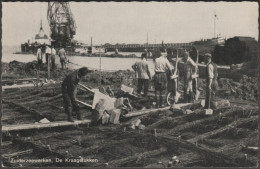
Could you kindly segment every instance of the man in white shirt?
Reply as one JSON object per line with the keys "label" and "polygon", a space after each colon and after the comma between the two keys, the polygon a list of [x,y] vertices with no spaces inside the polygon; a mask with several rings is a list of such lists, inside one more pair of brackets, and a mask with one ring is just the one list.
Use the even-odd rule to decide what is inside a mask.
{"label": "man in white shirt", "polygon": [[46,64],[48,64],[48,60],[51,54],[51,49],[47,44],[46,46],[46,51],[45,49],[46,57]]}
{"label": "man in white shirt", "polygon": [[149,82],[150,79],[151,81],[151,77],[147,60],[147,55],[146,53],[142,53],[141,60],[136,62],[132,67],[135,71],[137,73],[138,79],[137,90],[137,92],[139,95],[144,87],[144,97],[146,97],[148,92]]}
{"label": "man in white shirt", "polygon": [[[163,102],[164,100],[162,96],[162,92],[167,89],[167,79],[166,72],[169,71],[172,76],[172,71],[173,67],[168,60],[166,56],[167,54],[165,53],[163,54],[162,55],[160,51],[160,57],[155,59],[155,69],[154,67],[155,73],[154,77],[155,95],[156,107],[162,107]],[[159,95],[158,97],[158,93],[159,91]]]}
{"label": "man in white shirt", "polygon": [[186,51],[185,50],[183,59],[182,59],[184,63],[183,68],[184,66],[184,73],[183,77],[184,81],[183,87],[184,85],[184,102],[189,103],[191,102],[193,98],[192,81],[192,76],[195,72],[196,67],[197,69],[197,64],[191,59],[188,52]]}
{"label": "man in white shirt", "polygon": [[37,60],[39,65],[43,64],[42,63],[42,47],[39,47],[37,50]]}
{"label": "man in white shirt", "polygon": [[209,109],[211,104],[212,97],[212,93],[213,94],[217,91],[218,87],[217,79],[218,75],[217,69],[217,65],[211,61],[212,55],[208,53],[205,54],[206,64],[206,94],[205,107],[203,108],[208,109]]}
{"label": "man in white shirt", "polygon": [[55,61],[56,51],[54,47],[52,47],[51,50],[51,63],[52,69],[55,69]]}

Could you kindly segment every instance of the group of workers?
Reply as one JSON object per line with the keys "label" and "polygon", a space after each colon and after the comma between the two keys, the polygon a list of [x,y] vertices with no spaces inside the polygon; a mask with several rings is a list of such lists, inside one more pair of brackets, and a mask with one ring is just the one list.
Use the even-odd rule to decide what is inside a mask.
{"label": "group of workers", "polygon": [[66,52],[64,48],[60,47],[58,53],[56,51],[54,47],[49,45],[42,45],[44,46],[40,46],[37,50],[37,60],[39,65],[41,65],[43,63],[43,59],[45,56],[46,62],[47,65],[49,61],[49,64],[52,70],[54,70],[56,67],[55,60],[57,53],[60,59],[61,67],[62,69],[66,68],[67,60]]}
{"label": "group of workers", "polygon": [[[83,67],[70,74],[63,80],[62,85],[62,89],[63,99],[65,111],[68,116],[68,121],[73,122],[72,112],[76,112],[77,118],[79,120],[83,120],[79,111],[79,107],[76,100],[77,86],[80,80],[85,76],[92,71],[85,67]],[[170,77],[174,77],[175,72],[179,68],[174,67],[169,60],[166,53],[161,53],[160,51],[160,56],[155,59],[154,64],[154,69],[155,73],[154,78],[155,98],[156,106],[158,108],[163,106],[164,101],[163,92],[168,88],[169,82],[169,78],[167,77],[168,73]],[[184,91],[184,102],[192,102],[194,98],[193,81],[193,76],[196,72],[199,66],[189,57],[189,52],[185,51],[182,59],[183,63],[183,77],[184,85],[183,83]],[[132,67],[135,71],[138,80],[137,87],[137,93],[141,94],[142,89],[144,92],[144,96],[146,97],[148,93],[149,81],[151,81],[152,77],[147,60],[147,55],[146,50],[141,56],[141,60],[132,65]],[[217,69],[216,64],[211,61],[212,55],[208,53],[205,54],[206,68],[206,94],[205,109],[209,109],[212,97],[212,93],[215,93],[216,88],[217,84]],[[59,53],[63,54],[64,49],[60,49]]]}
{"label": "group of workers", "polygon": [[[155,97],[156,107],[159,108],[163,107],[164,101],[166,100],[163,96],[163,92],[168,89],[170,84],[168,80],[172,78],[166,77],[168,76],[172,77],[175,74],[172,72],[177,72],[178,68],[174,67],[171,61],[167,55],[167,53],[163,53],[159,52],[159,57],[156,58],[154,62],[154,79]],[[185,50],[184,55],[182,59],[183,63],[183,68],[182,72],[183,80],[184,102],[189,103],[194,101],[194,95],[196,91],[193,88],[193,82],[194,82],[193,78],[198,69],[198,65],[194,62],[190,56],[189,52]],[[149,85],[149,81],[152,79],[150,70],[149,69],[149,65],[147,61],[147,49],[141,54],[141,60],[132,65],[138,80],[137,87],[137,93],[140,94],[143,88],[144,97],[146,97],[148,92]],[[215,93],[217,88],[217,69],[216,64],[211,61],[212,55],[208,53],[205,54],[206,68],[206,92],[205,109],[209,109],[212,98],[212,93]],[[174,87],[176,91],[178,89]]]}

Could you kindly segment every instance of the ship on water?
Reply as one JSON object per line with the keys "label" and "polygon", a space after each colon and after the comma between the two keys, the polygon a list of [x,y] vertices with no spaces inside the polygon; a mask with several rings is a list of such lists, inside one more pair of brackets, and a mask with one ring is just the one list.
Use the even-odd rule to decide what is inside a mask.
{"label": "ship on water", "polygon": [[45,33],[42,26],[42,22],[41,20],[40,28],[38,34],[36,34],[34,39],[32,41],[28,40],[28,42],[21,44],[21,51],[24,52],[34,53],[36,52],[38,47],[44,45],[51,45],[51,40]]}

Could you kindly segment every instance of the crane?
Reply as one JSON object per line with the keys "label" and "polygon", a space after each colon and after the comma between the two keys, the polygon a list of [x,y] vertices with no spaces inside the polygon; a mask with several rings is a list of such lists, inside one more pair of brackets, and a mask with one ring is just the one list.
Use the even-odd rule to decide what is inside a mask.
{"label": "crane", "polygon": [[71,41],[76,33],[76,24],[68,2],[48,2],[48,3],[47,17],[51,32],[50,38],[51,37],[53,41],[52,44],[56,47],[62,47],[60,46],[66,47],[71,45]]}

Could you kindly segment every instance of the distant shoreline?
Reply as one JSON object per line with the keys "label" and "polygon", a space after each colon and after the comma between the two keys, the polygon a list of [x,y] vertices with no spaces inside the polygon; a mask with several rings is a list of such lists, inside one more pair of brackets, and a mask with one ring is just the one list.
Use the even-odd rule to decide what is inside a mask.
{"label": "distant shoreline", "polygon": [[[67,55],[68,56],[75,56],[90,57],[100,57],[100,55],[102,56],[101,57],[119,58],[140,58],[134,54],[126,54],[128,55],[120,54],[111,54],[107,55],[109,54],[82,54],[74,52],[69,52],[68,50]],[[16,54],[31,55],[36,55],[36,53],[30,52],[15,52],[12,54]]]}

